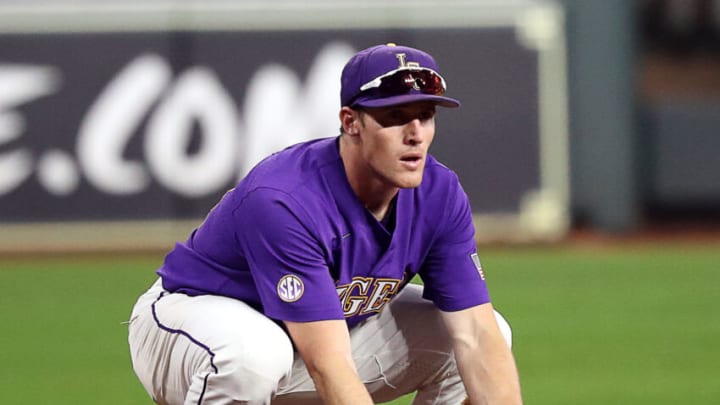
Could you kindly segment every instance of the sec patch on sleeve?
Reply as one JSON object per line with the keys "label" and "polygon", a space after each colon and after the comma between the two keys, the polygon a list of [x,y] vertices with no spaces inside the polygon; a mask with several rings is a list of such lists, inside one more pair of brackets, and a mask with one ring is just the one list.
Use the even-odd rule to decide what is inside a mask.
{"label": "sec patch on sleeve", "polygon": [[470,255],[470,256],[482,280],[485,280],[485,277],[481,262],[477,253],[474,253]]}
{"label": "sec patch on sleeve", "polygon": [[299,300],[303,296],[304,292],[304,284],[300,278],[294,275],[284,275],[279,281],[277,285],[277,293],[281,300],[288,302],[294,302]]}

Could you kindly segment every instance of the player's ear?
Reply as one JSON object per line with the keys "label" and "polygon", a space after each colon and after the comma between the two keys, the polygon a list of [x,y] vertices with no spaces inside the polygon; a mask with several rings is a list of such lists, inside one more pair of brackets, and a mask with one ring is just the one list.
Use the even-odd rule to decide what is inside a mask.
{"label": "player's ear", "polygon": [[359,116],[358,112],[349,107],[345,106],[340,109],[339,117],[341,122],[343,132],[352,135],[357,135],[359,131],[360,122],[359,121]]}

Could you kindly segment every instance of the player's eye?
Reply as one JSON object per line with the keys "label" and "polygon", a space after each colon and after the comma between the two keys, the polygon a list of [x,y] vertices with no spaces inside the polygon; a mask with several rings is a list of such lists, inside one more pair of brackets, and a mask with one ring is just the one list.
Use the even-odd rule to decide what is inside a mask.
{"label": "player's eye", "polygon": [[395,108],[387,111],[376,116],[376,120],[381,126],[386,127],[398,126],[403,125],[415,118],[406,111],[400,108]]}
{"label": "player's eye", "polygon": [[384,127],[402,126],[413,120],[417,119],[424,123],[432,119],[435,115],[435,106],[427,106],[419,109],[401,106],[381,109],[368,109],[369,112],[378,124]]}
{"label": "player's eye", "polygon": [[436,113],[434,109],[427,109],[429,110],[425,110],[421,111],[418,117],[421,121],[428,121],[434,118],[435,114]]}

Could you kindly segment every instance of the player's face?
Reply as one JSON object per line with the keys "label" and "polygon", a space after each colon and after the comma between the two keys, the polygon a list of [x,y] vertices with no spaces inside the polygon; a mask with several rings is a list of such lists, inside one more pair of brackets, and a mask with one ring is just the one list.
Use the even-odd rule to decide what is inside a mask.
{"label": "player's face", "polygon": [[362,118],[362,124],[360,132],[362,157],[370,171],[377,179],[392,187],[405,188],[411,188],[419,186],[422,180],[428,150],[433,140],[435,132],[435,104],[427,102],[417,102],[403,105],[379,108],[367,108]]}

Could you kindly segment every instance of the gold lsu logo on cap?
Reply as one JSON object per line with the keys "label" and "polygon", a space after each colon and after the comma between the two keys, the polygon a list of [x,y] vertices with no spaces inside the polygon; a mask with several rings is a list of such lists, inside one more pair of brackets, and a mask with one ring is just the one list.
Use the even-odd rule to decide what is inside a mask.
{"label": "gold lsu logo on cap", "polygon": [[398,68],[419,68],[420,66],[418,62],[411,62],[406,60],[406,54],[404,53],[398,53],[395,55],[398,60],[399,64]]}
{"label": "gold lsu logo on cap", "polygon": [[[406,53],[397,53],[395,55],[398,60],[399,64],[398,68],[420,68],[419,62],[410,62],[406,60]],[[410,86],[416,90],[420,90],[420,86],[417,81],[411,74],[405,77],[406,83]]]}

